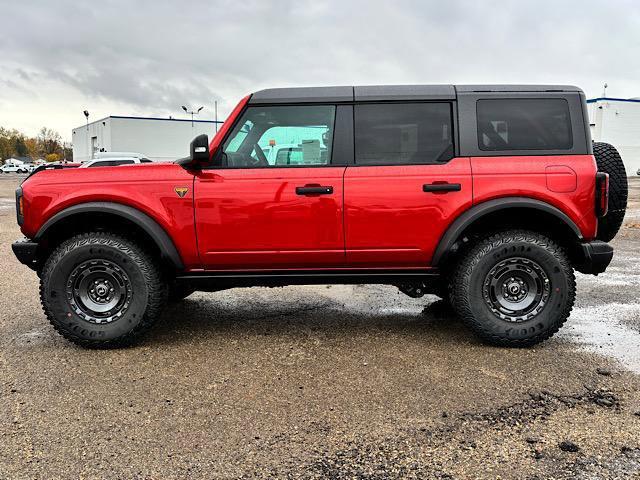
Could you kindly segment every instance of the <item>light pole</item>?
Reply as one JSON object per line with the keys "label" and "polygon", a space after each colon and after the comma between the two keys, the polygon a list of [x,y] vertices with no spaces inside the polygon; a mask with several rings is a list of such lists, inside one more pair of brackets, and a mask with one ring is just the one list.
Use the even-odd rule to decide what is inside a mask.
{"label": "light pole", "polygon": [[218,128],[218,122],[217,105],[217,101],[218,100],[214,101],[215,115],[215,130],[217,134]]}
{"label": "light pole", "polygon": [[88,127],[89,114],[88,110],[84,110],[84,112],[83,112],[86,119],[86,127],[87,131],[89,130]]}
{"label": "light pole", "polygon": [[191,114],[192,126],[193,128],[194,124],[194,115],[199,113],[203,108],[203,106],[199,107],[196,111],[191,110],[191,111],[188,110],[186,106],[183,105],[182,108],[186,113]]}

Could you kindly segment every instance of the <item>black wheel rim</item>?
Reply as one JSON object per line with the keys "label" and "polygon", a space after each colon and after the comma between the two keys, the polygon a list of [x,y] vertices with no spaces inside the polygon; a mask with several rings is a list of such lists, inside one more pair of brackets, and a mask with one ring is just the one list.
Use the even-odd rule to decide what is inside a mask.
{"label": "black wheel rim", "polygon": [[483,285],[483,298],[485,303],[498,318],[511,322],[523,322],[529,320],[540,313],[549,300],[550,290],[550,281],[545,271],[535,262],[529,259],[520,257],[514,257],[497,263],[486,276]]}
{"label": "black wheel rim", "polygon": [[88,322],[98,324],[111,323],[122,317],[131,304],[132,292],[131,283],[125,271],[113,262],[106,260],[99,259],[85,262],[75,267],[68,279],[66,289],[67,298],[74,312]]}

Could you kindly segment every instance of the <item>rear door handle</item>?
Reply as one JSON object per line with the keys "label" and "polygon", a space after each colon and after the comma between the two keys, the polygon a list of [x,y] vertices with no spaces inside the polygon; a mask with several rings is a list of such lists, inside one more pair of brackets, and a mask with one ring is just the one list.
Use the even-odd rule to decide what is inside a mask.
{"label": "rear door handle", "polygon": [[423,192],[444,192],[461,191],[461,183],[434,183],[430,184],[423,184]]}
{"label": "rear door handle", "polygon": [[296,187],[296,195],[316,195],[333,194],[333,186],[304,186],[302,187]]}

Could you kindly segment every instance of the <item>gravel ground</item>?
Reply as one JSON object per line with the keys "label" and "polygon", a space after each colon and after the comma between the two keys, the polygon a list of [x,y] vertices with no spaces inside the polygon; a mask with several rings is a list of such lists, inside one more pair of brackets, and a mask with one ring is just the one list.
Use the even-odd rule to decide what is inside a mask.
{"label": "gravel ground", "polygon": [[9,244],[19,235],[14,216],[12,196],[18,177],[0,177],[0,292],[0,478],[345,478],[389,479],[398,478],[627,478],[640,476],[640,305],[638,295],[640,280],[640,180],[634,179],[630,219],[614,243],[617,253],[610,271],[597,277],[579,275],[577,307],[561,334],[534,349],[511,350],[482,346],[436,297],[411,299],[386,286],[323,286],[233,290],[209,294],[196,294],[167,310],[158,326],[141,346],[115,351],[86,351],[70,344],[57,335],[44,319],[37,296],[37,276],[14,260]]}

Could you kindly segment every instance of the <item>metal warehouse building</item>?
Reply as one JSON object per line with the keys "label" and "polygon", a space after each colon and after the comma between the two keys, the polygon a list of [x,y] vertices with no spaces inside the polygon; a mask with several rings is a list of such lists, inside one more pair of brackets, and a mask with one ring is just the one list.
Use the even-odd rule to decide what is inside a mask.
{"label": "metal warehouse building", "polygon": [[635,175],[640,168],[640,98],[624,99],[603,97],[587,100],[591,129],[591,133],[593,141],[600,141],[612,144],[618,149],[625,164],[628,176]]}
{"label": "metal warehouse building", "polygon": [[73,155],[74,161],[85,161],[91,159],[96,152],[104,151],[109,152],[134,152],[143,154],[148,158],[155,161],[169,161],[188,156],[189,152],[189,145],[195,136],[205,133],[212,138],[216,130],[216,122],[212,121],[140,117],[110,116],[73,129]]}

